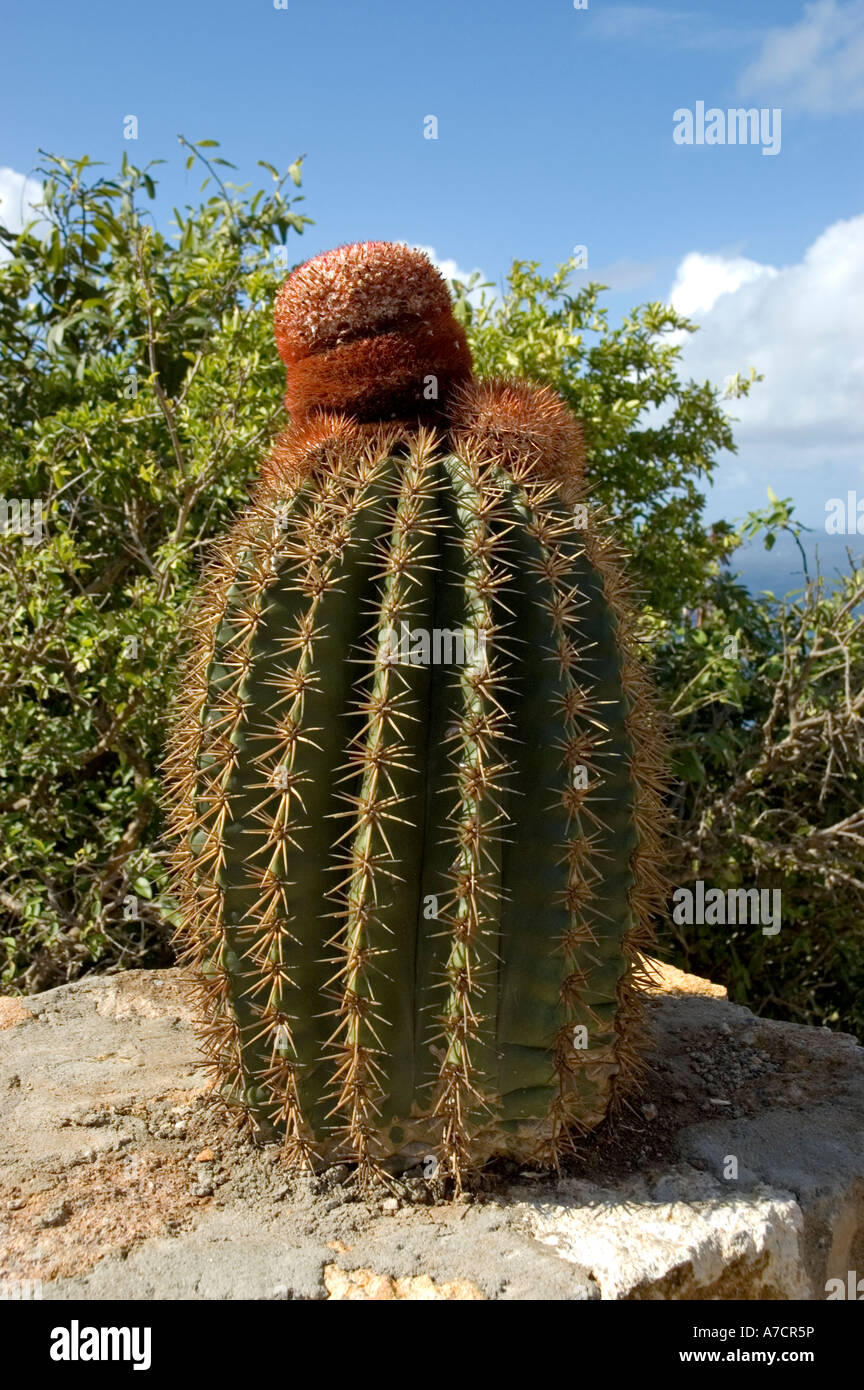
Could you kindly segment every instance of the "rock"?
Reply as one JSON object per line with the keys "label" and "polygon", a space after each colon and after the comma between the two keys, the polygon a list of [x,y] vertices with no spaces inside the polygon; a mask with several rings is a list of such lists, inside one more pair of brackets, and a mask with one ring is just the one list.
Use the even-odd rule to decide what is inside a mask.
{"label": "rock", "polygon": [[432,1187],[418,1174],[403,1178],[404,1198],[358,1196],[344,1167],[304,1182],[286,1179],[277,1151],[236,1137],[205,1102],[179,971],[135,972],[85,979],[26,1002],[0,998],[0,1191],[7,1195],[0,1224],[0,1279],[41,1280],[44,1298],[428,1300],[527,1299],[824,1299],[827,1281],[864,1270],[864,1053],[848,1035],[760,1019],[728,1001],[722,988],[655,963],[656,984],[648,1008],[654,1069],[629,1130],[588,1144],[564,1177],[484,1178],[468,1203],[434,1203]]}
{"label": "rock", "polygon": [[64,1225],[71,1213],[71,1209],[68,1203],[64,1201],[58,1205],[47,1209],[35,1221],[35,1228],[40,1230]]}
{"label": "rock", "polygon": [[332,1263],[324,1268],[324,1281],[329,1300],[362,1300],[366,1301],[403,1300],[482,1300],[485,1296],[467,1280],[457,1280],[450,1283],[437,1284],[426,1275],[398,1278],[377,1274],[370,1270],[358,1269],[347,1272]]}
{"label": "rock", "polygon": [[34,1014],[17,998],[8,996],[0,996],[0,1029],[6,1029],[33,1018]]}

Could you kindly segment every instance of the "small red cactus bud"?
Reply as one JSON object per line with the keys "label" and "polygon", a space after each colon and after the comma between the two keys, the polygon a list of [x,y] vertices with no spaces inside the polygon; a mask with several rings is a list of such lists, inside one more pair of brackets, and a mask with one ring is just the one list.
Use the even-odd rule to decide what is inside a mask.
{"label": "small red cactus bud", "polygon": [[556,482],[570,501],[581,495],[584,483],[585,446],[582,426],[558,395],[550,388],[519,379],[491,379],[481,382],[470,382],[457,391],[451,404],[451,436],[459,447],[476,448],[485,457],[494,457],[511,472]]}
{"label": "small red cactus bud", "polygon": [[276,343],[287,369],[286,407],[296,422],[321,411],[342,411],[359,421],[440,419],[452,388],[471,379],[471,359],[464,331],[454,318],[447,284],[423,253],[398,243],[368,242],[339,247],[300,265],[285,282],[278,293],[274,313]]}
{"label": "small red cactus bud", "polygon": [[292,422],[275,441],[268,457],[262,467],[262,477],[265,483],[271,483],[284,489],[291,487],[316,468],[332,466],[349,454],[353,445],[355,451],[361,447],[363,431],[360,425],[343,414],[321,411],[308,418]]}

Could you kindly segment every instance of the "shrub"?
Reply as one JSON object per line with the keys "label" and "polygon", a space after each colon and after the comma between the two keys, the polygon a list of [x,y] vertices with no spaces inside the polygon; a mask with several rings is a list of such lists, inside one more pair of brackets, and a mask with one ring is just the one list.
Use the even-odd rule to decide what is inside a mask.
{"label": "shrub", "polygon": [[[176,213],[171,236],[152,222],[155,176],[124,161],[116,178],[105,178],[88,162],[45,157],[42,223],[18,235],[0,229],[8,257],[0,266],[0,498],[42,501],[44,534],[38,545],[10,529],[0,539],[0,899],[6,988],[43,989],[83,971],[168,962],[175,910],[165,888],[156,787],[182,617],[209,540],[227,530],[281,418],[282,369],[271,342],[274,289],[294,263],[288,249],[309,220],[299,211],[300,160],[283,175],[264,163],[268,188],[237,187],[211,142],[184,143],[186,160],[206,173],[199,202]],[[855,1028],[862,1019],[861,809],[862,568],[854,565],[840,589],[815,582],[792,600],[754,599],[735,581],[729,566],[743,533],[727,522],[704,525],[702,487],[734,440],[726,403],[751,390],[756,374],[735,378],[724,395],[712,383],[681,380],[680,336],[694,327],[663,304],[645,304],[611,328],[596,284],[572,292],[573,262],[544,277],[536,264],[516,261],[502,297],[454,284],[455,310],[466,330],[479,377],[511,372],[553,386],[585,424],[592,494],[616,518],[617,536],[630,550],[676,752],[677,883],[783,887],[783,928],[779,934],[659,925],[674,960],[729,983],[735,997],[764,1012]],[[781,506],[748,518],[749,535],[795,525]]]}

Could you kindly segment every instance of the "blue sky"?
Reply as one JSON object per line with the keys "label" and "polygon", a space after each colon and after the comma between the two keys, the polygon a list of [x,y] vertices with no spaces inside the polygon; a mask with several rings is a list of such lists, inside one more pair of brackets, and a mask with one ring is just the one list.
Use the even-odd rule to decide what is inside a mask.
{"label": "blue sky", "polygon": [[[305,152],[305,210],[317,222],[295,246],[297,259],[334,244],[365,238],[402,239],[432,247],[446,270],[478,268],[499,283],[513,257],[538,260],[549,270],[580,244],[588,247],[588,277],[609,281],[613,320],[641,300],[673,298],[704,326],[686,359],[693,374],[717,380],[753,364],[768,377],[749,403],[738,403],[740,455],[723,461],[707,514],[736,516],[764,502],[766,486],[797,499],[804,520],[822,527],[827,498],[855,487],[864,500],[864,314],[864,0],[745,0],[672,6],[564,0],[367,0],[288,0],[284,10],[269,0],[150,0],[146,6],[94,0],[85,6],[16,0],[5,8],[6,56],[0,106],[0,196],[12,201],[42,148],[116,163],[125,148],[137,162],[167,157],[160,176],[168,203],[194,197],[201,178],[185,174],[176,136],[216,138],[246,178],[260,157],[283,167]],[[757,145],[679,145],[673,139],[673,112],[706,106],[781,109],[781,151],[770,157]],[[123,141],[123,117],[138,116],[138,142]],[[437,116],[438,139],[424,139],[424,117]]]}

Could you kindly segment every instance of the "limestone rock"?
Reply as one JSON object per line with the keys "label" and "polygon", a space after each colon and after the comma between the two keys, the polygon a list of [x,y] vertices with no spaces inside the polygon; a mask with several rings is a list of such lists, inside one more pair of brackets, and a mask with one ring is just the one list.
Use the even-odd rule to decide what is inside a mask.
{"label": "limestone rock", "polygon": [[395,1199],[359,1201],[339,1170],[301,1183],[288,1182],[277,1151],[238,1140],[205,1102],[179,971],[135,971],[83,980],[25,1000],[0,999],[0,1288],[42,1288],[43,1298],[216,1298],[393,1300],[482,1299],[823,1299],[827,1280],[864,1272],[864,1051],[847,1035],[760,1019],[726,1000],[723,989],[660,965],[649,1009],[654,1068],[639,1111],[617,1135],[589,1146],[568,1174],[556,1180],[528,1172],[499,1173],[466,1202],[437,1205],[421,1168],[398,1179]]}

